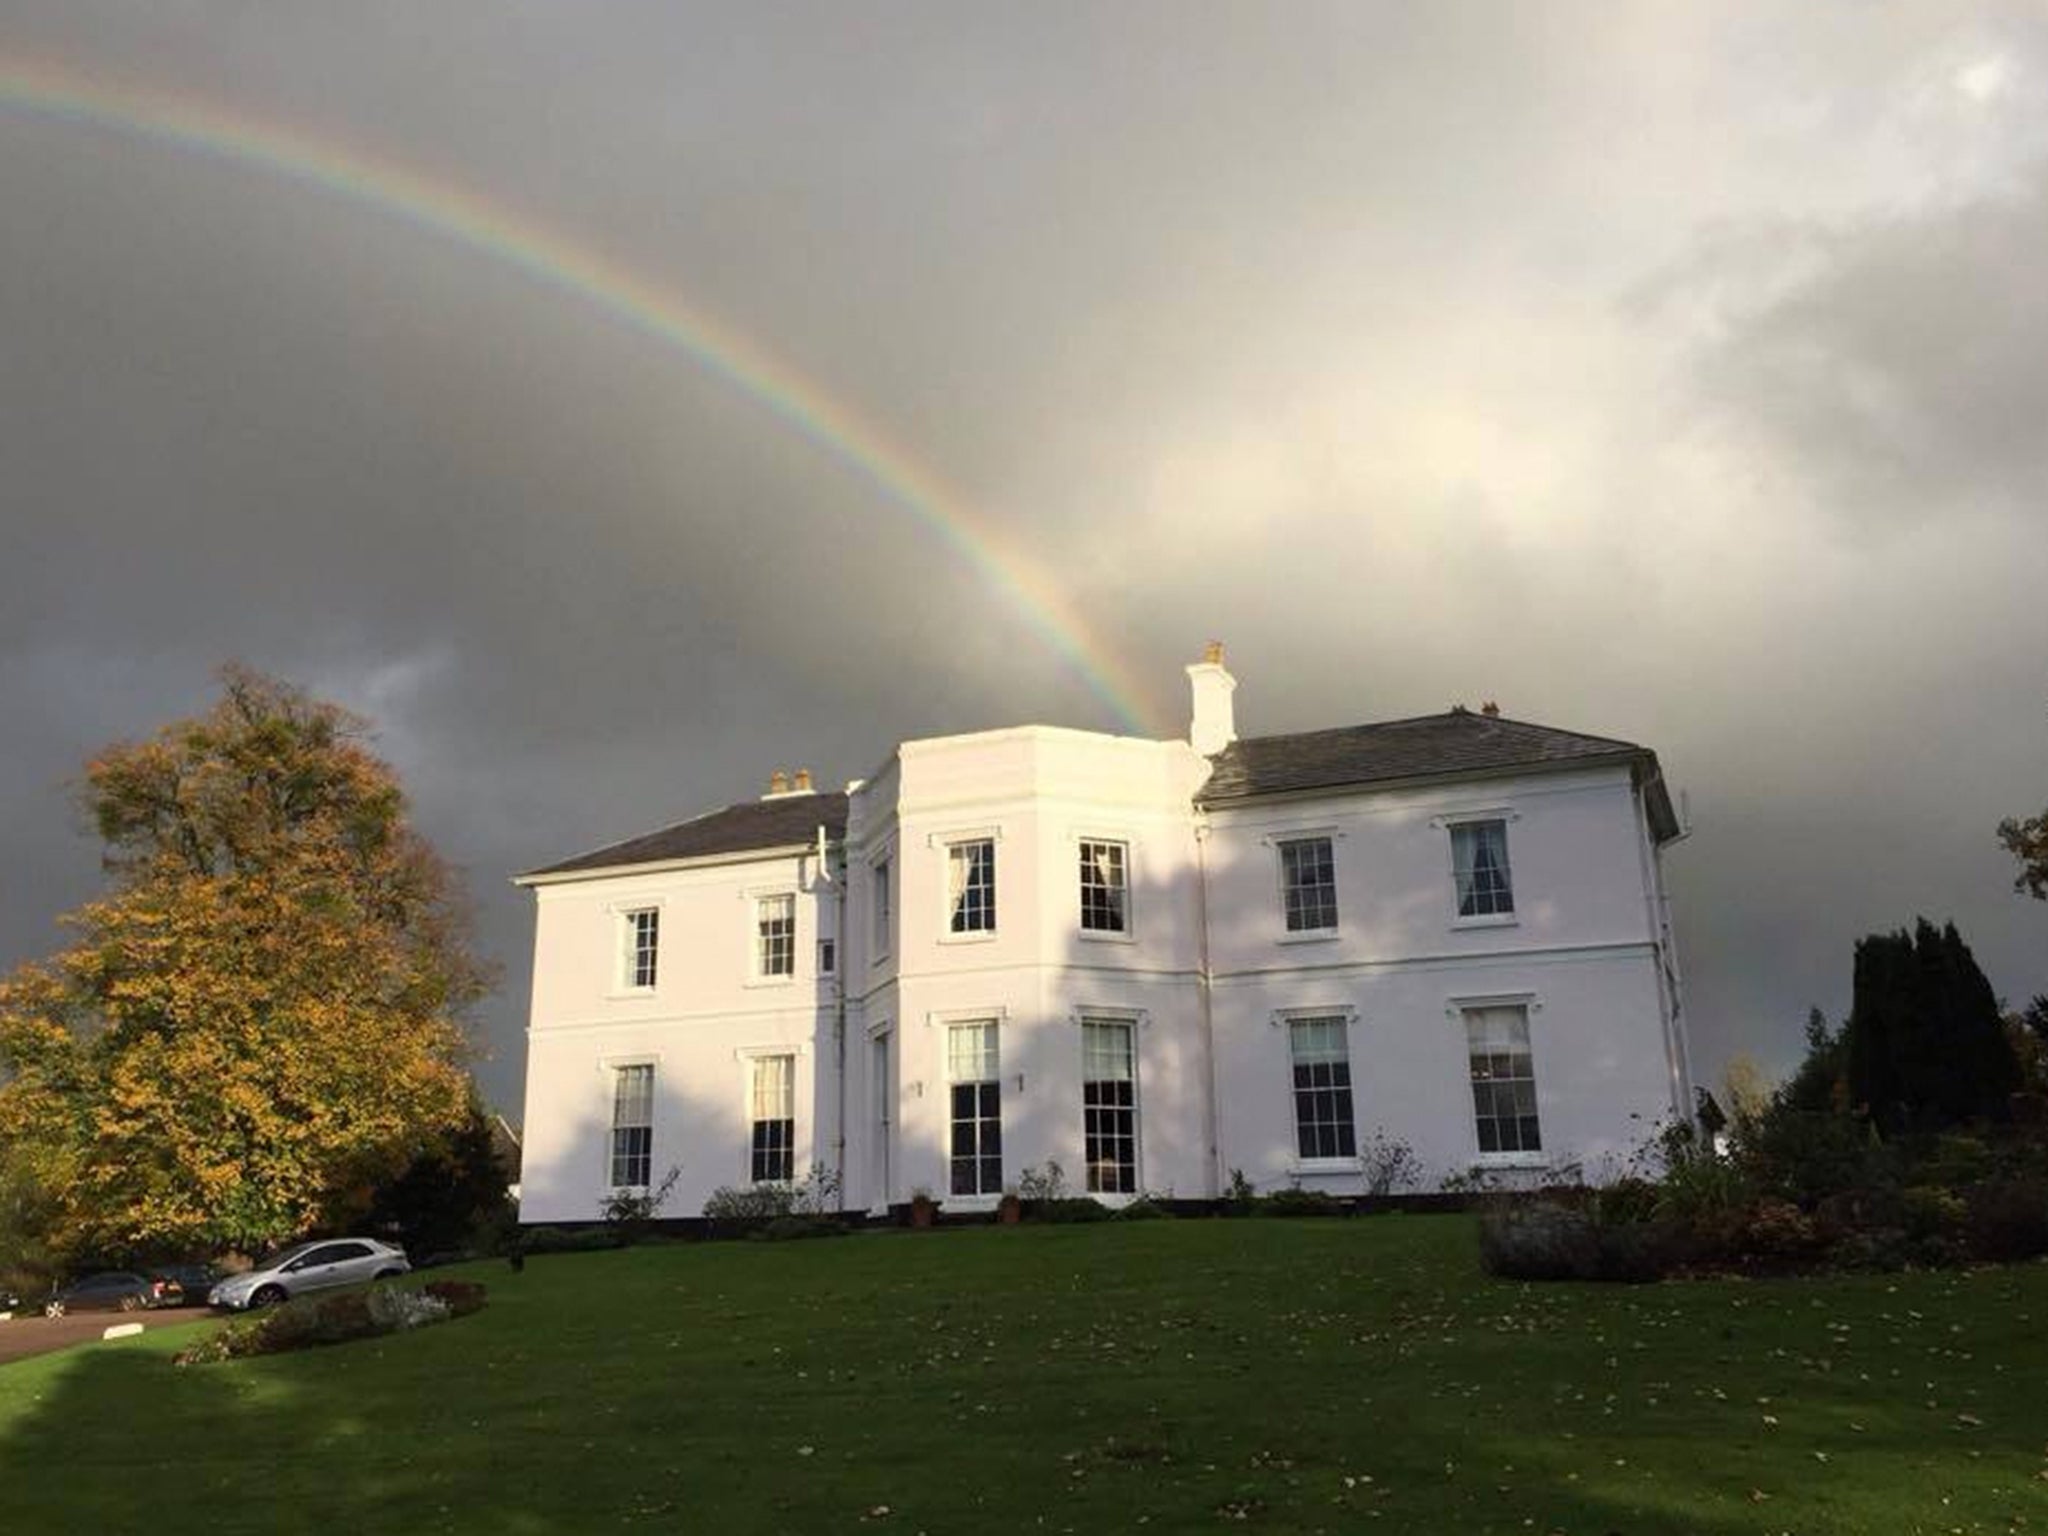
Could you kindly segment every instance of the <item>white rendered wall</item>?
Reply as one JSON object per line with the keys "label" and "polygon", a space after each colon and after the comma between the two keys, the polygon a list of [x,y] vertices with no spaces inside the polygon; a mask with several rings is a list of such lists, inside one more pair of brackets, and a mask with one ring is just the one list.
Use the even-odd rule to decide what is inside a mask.
{"label": "white rendered wall", "polygon": [[[539,885],[526,1088],[523,1221],[594,1221],[608,1193],[608,1153],[615,1067],[643,1063],[655,1066],[652,1179],[681,1170],[663,1215],[696,1216],[713,1189],[748,1181],[748,1074],[753,1054],[791,1054],[796,1065],[796,1168],[800,1176],[817,1156],[830,1161],[837,1130],[832,1024],[837,1000],[833,981],[817,976],[817,936],[837,897],[833,887],[818,880],[815,856],[787,856]],[[754,974],[755,899],[778,891],[796,894],[795,977],[760,980]],[[638,993],[622,985],[622,910],[653,905],[661,910],[657,985]]]}
{"label": "white rendered wall", "polygon": [[[1411,1146],[1434,1180],[1483,1165],[1529,1178],[1579,1165],[1591,1176],[1611,1166],[1684,1108],[1684,1085],[1671,1051],[1633,789],[1627,768],[1503,777],[1456,786],[1305,798],[1213,812],[1208,844],[1214,1015],[1220,1104],[1219,1162],[1267,1188],[1295,1183],[1343,1194],[1363,1190],[1359,1168],[1303,1164],[1296,1156],[1286,1009],[1348,1013],[1354,1116],[1361,1149],[1376,1133]],[[1542,1136],[1541,1157],[1482,1155],[1477,1144],[1460,998],[1526,1002]],[[1512,918],[1459,919],[1455,906],[1449,825],[1462,817],[1495,814],[1505,821],[1515,909]],[[1331,837],[1340,917],[1335,935],[1306,939],[1284,932],[1277,842],[1305,834]]]}
{"label": "white rendered wall", "polygon": [[[613,1067],[644,1060],[657,1067],[653,1174],[682,1170],[666,1215],[695,1216],[713,1188],[746,1182],[748,1054],[772,1049],[797,1054],[797,1172],[816,1161],[842,1166],[849,1209],[883,1208],[927,1187],[956,1210],[993,1202],[949,1197],[947,1026],[958,1019],[997,1021],[1003,1091],[1004,1183],[1057,1158],[1074,1192],[1084,1189],[1080,1018],[1094,1013],[1135,1023],[1140,1187],[1192,1198],[1216,1194],[1232,1168],[1270,1189],[1295,1182],[1344,1194],[1364,1187],[1357,1165],[1304,1167],[1296,1158],[1285,1009],[1347,1013],[1359,1143],[1379,1132],[1412,1145],[1433,1180],[1479,1162],[1460,999],[1511,997],[1527,1001],[1546,1170],[1577,1162],[1594,1174],[1687,1104],[1658,966],[1658,929],[1635,792],[1626,768],[1531,774],[1436,788],[1322,796],[1196,813],[1192,801],[1207,768],[1187,745],[1029,727],[905,744],[873,780],[853,789],[846,842],[823,877],[806,853],[539,885],[526,1115],[525,1221],[594,1220],[604,1200]],[[1516,910],[1512,922],[1456,919],[1447,820],[1484,812],[1506,820]],[[1335,936],[1304,941],[1284,933],[1276,839],[1309,833],[1332,837],[1340,914]],[[1129,847],[1131,934],[1086,936],[1079,927],[1078,841],[1111,838]],[[947,844],[971,836],[996,840],[997,924],[991,936],[947,933]],[[779,889],[798,893],[797,978],[765,985],[752,979],[753,897]],[[651,902],[662,905],[661,975],[652,995],[619,988],[619,910]],[[818,978],[816,937],[833,923],[844,894],[838,965],[845,996],[844,1147],[840,1147],[839,982]],[[888,861],[893,922],[887,953],[873,950],[873,868]],[[886,1081],[874,1081],[876,1038],[887,1040]],[[1212,987],[1202,987],[1204,906]]]}

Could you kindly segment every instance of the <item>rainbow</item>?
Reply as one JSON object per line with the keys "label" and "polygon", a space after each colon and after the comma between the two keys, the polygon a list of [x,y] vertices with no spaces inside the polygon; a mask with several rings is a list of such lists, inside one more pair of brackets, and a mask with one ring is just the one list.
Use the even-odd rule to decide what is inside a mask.
{"label": "rainbow", "polygon": [[52,62],[0,55],[0,111],[111,131],[270,174],[297,186],[353,202],[474,251],[603,313],[612,321],[680,352],[696,365],[744,393],[927,527],[1068,662],[1127,730],[1163,736],[1143,704],[1145,691],[1051,580],[997,534],[963,497],[849,406],[759,345],[675,294],[588,246],[541,227],[486,197],[422,172],[222,109],[213,104],[127,83],[104,83]]}

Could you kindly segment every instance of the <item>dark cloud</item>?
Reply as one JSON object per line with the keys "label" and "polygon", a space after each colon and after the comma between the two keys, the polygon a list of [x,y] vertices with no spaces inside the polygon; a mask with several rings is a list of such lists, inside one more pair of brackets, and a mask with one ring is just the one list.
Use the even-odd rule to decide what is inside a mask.
{"label": "dark cloud", "polygon": [[[1956,916],[2007,993],[2042,990],[2041,909],[2016,899],[1990,827],[2048,796],[2038,433],[2048,290],[2028,255],[2042,245],[2048,43],[2000,9],[1787,5],[1723,21],[1584,8],[1122,5],[1072,9],[603,7],[0,2],[0,50],[227,109],[466,190],[716,316],[942,481],[1002,549],[1061,591],[1138,679],[1149,712],[1180,718],[1180,664],[1212,633],[1231,641],[1246,728],[1288,730],[1497,697],[1516,714],[1652,742],[1692,797],[1699,833],[1673,857],[1700,1058],[1790,1055],[1808,1002],[1841,1009],[1854,936],[1925,912]],[[304,681],[372,715],[432,837],[469,871],[506,988],[487,1010],[489,1092],[517,1104],[529,915],[510,872],[755,791],[769,767],[807,763],[831,782],[868,772],[898,738],[1036,719],[1113,729],[1118,719],[1013,597],[866,474],[679,348],[369,202],[131,134],[0,110],[0,444],[9,480],[0,526],[0,962],[42,950],[97,877],[63,787],[94,748],[204,706],[213,667],[234,656]]]}

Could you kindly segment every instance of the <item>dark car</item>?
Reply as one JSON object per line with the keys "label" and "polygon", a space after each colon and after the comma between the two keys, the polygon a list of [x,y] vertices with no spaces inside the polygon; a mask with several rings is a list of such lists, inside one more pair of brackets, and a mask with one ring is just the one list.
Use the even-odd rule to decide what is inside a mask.
{"label": "dark car", "polygon": [[161,1287],[157,1306],[205,1306],[212,1289],[221,1277],[211,1265],[199,1263],[158,1266],[150,1271],[150,1279]]}
{"label": "dark car", "polygon": [[44,1306],[45,1316],[58,1317],[74,1311],[103,1310],[135,1311],[159,1305],[163,1292],[162,1284],[132,1272],[105,1272],[86,1277],[56,1292]]}

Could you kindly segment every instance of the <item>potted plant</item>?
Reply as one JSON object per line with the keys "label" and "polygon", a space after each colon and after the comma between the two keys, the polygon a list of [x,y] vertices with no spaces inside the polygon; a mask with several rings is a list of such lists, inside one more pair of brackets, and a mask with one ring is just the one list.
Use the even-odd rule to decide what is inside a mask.
{"label": "potted plant", "polygon": [[1018,1190],[1012,1185],[1004,1189],[997,1208],[998,1222],[1008,1226],[1021,1222],[1022,1204]]}
{"label": "potted plant", "polygon": [[929,1228],[934,1224],[940,1204],[928,1187],[920,1185],[913,1190],[910,1205],[911,1225],[916,1228]]}

